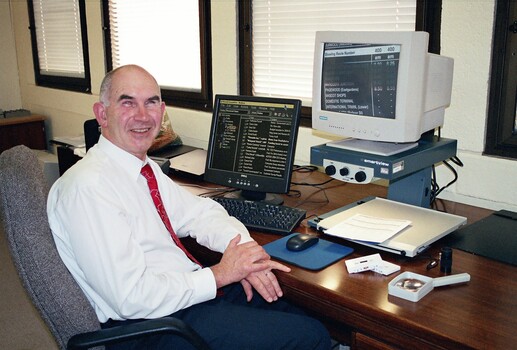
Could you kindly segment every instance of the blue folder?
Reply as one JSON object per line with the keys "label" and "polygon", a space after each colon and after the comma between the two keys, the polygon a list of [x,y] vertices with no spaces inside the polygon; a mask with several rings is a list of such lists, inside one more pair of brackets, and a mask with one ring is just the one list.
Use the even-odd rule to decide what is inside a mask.
{"label": "blue folder", "polygon": [[297,266],[311,270],[320,270],[345,257],[353,252],[352,248],[324,240],[320,238],[318,242],[313,246],[305,250],[297,252],[289,251],[286,247],[287,240],[298,233],[294,233],[264,245],[264,248],[269,255],[275,258]]}

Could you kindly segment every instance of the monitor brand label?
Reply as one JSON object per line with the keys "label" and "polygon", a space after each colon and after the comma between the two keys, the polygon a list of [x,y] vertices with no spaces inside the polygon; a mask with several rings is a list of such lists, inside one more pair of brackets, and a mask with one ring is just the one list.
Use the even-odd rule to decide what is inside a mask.
{"label": "monitor brand label", "polygon": [[389,166],[389,164],[385,162],[379,161],[378,160],[364,159],[364,163],[371,164],[379,166],[383,166],[385,167]]}

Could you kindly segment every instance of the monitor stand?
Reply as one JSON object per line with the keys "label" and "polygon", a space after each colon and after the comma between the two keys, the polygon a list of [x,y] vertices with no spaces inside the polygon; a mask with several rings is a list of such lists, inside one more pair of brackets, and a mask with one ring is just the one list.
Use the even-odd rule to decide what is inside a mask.
{"label": "monitor stand", "polygon": [[329,142],[328,141],[327,146],[345,149],[353,151],[361,152],[370,154],[374,154],[384,156],[388,156],[400,153],[409,150],[418,146],[418,142],[410,143],[396,143],[376,141],[363,140],[351,138],[341,140]]}
{"label": "monitor stand", "polygon": [[388,194],[386,198],[405,203],[429,208],[433,189],[432,174],[432,166],[443,161],[456,156],[457,146],[457,140],[442,138],[436,136],[431,137],[422,137],[417,147],[401,153],[389,156],[384,156],[353,151],[346,149],[321,145],[311,146],[311,165],[322,166],[327,162],[333,162],[337,171],[331,177],[345,181],[350,174],[345,177],[341,173],[340,168],[352,170],[363,173],[367,170],[373,172],[372,178],[380,178],[389,180]]}
{"label": "monitor stand", "polygon": [[245,190],[236,191],[227,193],[225,197],[229,198],[233,198],[254,201],[258,201],[268,203],[268,204],[279,205],[283,204],[284,200],[283,200],[282,196],[272,193],[268,193],[253,191]]}

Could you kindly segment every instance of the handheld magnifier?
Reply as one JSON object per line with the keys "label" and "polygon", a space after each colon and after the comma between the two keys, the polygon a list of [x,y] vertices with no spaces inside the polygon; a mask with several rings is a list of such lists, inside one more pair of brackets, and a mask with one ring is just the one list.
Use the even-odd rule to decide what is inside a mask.
{"label": "handheld magnifier", "polygon": [[419,301],[423,297],[436,287],[466,282],[470,281],[470,275],[467,273],[458,274],[435,278],[433,278],[410,272],[404,272],[393,279],[388,285],[388,293],[391,295],[415,302]]}

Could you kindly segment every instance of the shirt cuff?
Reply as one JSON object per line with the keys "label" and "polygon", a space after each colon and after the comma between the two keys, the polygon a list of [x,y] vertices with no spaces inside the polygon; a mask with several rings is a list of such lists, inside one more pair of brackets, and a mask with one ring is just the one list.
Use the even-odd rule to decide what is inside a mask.
{"label": "shirt cuff", "polygon": [[209,268],[203,268],[193,272],[193,276],[194,290],[196,291],[195,300],[193,300],[193,304],[197,304],[209,300],[214,299],[216,296],[217,290],[215,278],[211,269]]}

